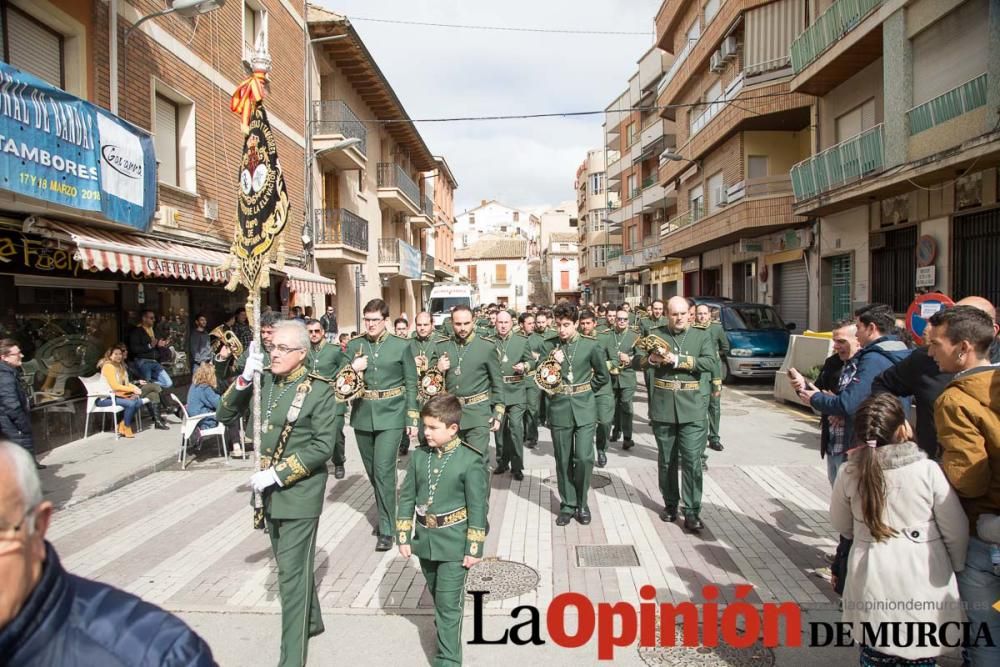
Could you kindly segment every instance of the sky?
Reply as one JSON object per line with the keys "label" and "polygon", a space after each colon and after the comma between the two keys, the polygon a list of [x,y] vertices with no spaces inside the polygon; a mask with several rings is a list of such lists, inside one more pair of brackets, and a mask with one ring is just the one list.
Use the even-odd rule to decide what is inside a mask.
{"label": "sky", "polygon": [[[660,0],[316,0],[319,5],[348,17],[474,25],[605,31],[649,32],[649,35],[571,35],[471,30],[351,21],[412,119],[602,110],[625,90],[641,56],[653,43],[653,21]],[[603,147],[603,114],[584,117],[439,123],[418,123],[417,127],[433,154],[444,156],[460,184],[455,196],[456,214],[491,198],[527,210],[543,209],[574,198],[573,181],[587,150]]]}

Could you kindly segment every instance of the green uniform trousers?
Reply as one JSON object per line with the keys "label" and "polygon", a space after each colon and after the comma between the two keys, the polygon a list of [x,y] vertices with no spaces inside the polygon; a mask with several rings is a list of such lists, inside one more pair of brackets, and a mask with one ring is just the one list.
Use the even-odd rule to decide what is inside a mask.
{"label": "green uniform trousers", "polygon": [[482,459],[485,466],[489,461],[490,439],[491,432],[488,426],[477,426],[467,429],[459,430],[459,437],[474,448],[481,453]]}
{"label": "green uniform trousers", "polygon": [[336,436],[332,460],[333,464],[337,466],[344,466],[346,459],[345,444],[346,440],[344,431],[345,423],[345,416],[340,416],[335,419],[335,423],[334,427],[336,432]]}
{"label": "green uniform trousers", "polygon": [[596,441],[596,450],[604,452],[607,450],[609,437],[614,419],[615,409],[615,398],[613,393],[595,395],[597,408]]}
{"label": "green uniform trousers", "polygon": [[[665,506],[677,508],[682,499],[684,515],[697,517],[700,512],[702,494],[703,476],[701,457],[706,444],[705,433],[705,421],[678,424],[659,422],[651,422],[653,434],[657,444],[658,454],[657,460],[659,485]],[[678,484],[678,471],[682,475],[681,485]]]}
{"label": "green uniform trousers", "polygon": [[523,454],[525,411],[525,405],[508,405],[500,429],[496,434],[497,438],[497,462],[499,466],[508,465],[513,472],[519,472],[523,470]]}
{"label": "green uniform trousers", "polygon": [[595,457],[595,441],[596,423],[572,427],[552,427],[552,434],[556,463],[557,485],[560,496],[560,513],[574,512],[579,509],[589,509],[587,502],[587,494],[589,490]]}
{"label": "green uniform trousers", "polygon": [[284,519],[268,520],[268,526],[272,550],[278,566],[278,582],[282,616],[282,629],[279,667],[297,667],[306,665],[309,638],[322,633],[324,629],[314,575],[315,549],[319,517],[302,519]]}
{"label": "green uniform trousers", "polygon": [[396,491],[396,465],[398,450],[402,429],[392,429],[372,432],[355,429],[355,433],[359,450],[367,476],[374,489],[378,519],[378,535],[395,535]]}
{"label": "green uniform trousers", "polygon": [[632,440],[634,415],[634,408],[633,404],[636,387],[614,388],[614,409],[613,428],[616,433],[621,433],[623,440]]}
{"label": "green uniform trousers", "polygon": [[721,399],[721,390],[718,395],[714,392],[709,396],[708,425],[708,438],[709,442],[716,443],[720,442]]}
{"label": "green uniform trousers", "polygon": [[[541,391],[536,388],[526,390],[526,399],[524,411],[524,440],[530,442],[537,443],[538,437],[540,397]],[[534,378],[531,377],[527,379],[534,385]]]}
{"label": "green uniform trousers", "polygon": [[461,561],[438,561],[420,558],[420,566],[434,603],[437,640],[437,651],[432,663],[433,667],[460,666],[462,662],[462,626],[464,610],[464,590],[467,572]]}

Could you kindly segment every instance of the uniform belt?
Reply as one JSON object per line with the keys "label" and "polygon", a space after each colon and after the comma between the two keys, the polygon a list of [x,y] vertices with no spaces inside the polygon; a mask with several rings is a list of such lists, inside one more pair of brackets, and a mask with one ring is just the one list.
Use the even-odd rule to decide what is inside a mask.
{"label": "uniform belt", "polygon": [[536,374],[537,370],[530,370],[532,371],[528,371],[525,375],[528,377],[534,377]]}
{"label": "uniform belt", "polygon": [[465,397],[459,396],[457,398],[463,406],[481,403],[489,399],[489,391],[485,391],[480,393]]}
{"label": "uniform belt", "polygon": [[362,398],[368,400],[379,400],[391,398],[402,395],[404,391],[404,385],[386,390],[364,390],[362,394]]}
{"label": "uniform belt", "polygon": [[467,507],[462,507],[444,514],[432,514],[416,515],[417,523],[425,527],[430,529],[446,527],[460,523],[465,522],[468,517]]}
{"label": "uniform belt", "polygon": [[686,381],[668,380],[654,379],[654,387],[656,388],[674,391],[695,391],[700,390],[702,384],[698,381]]}
{"label": "uniform belt", "polygon": [[573,385],[565,385],[559,393],[566,395],[572,395],[584,393],[593,390],[590,382]]}
{"label": "uniform belt", "polygon": [[522,381],[524,377],[523,375],[513,375],[511,376],[503,376],[504,383],[517,383]]}

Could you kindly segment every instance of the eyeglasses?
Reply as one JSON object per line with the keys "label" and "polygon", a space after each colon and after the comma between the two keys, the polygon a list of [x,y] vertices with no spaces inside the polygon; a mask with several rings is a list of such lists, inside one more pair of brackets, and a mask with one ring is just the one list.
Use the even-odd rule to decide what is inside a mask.
{"label": "eyeglasses", "polygon": [[375,323],[383,321],[386,318],[372,318],[366,317],[362,319],[366,323]]}
{"label": "eyeglasses", "polygon": [[626,321],[630,318],[626,317],[616,317],[616,320],[619,321]]}
{"label": "eyeglasses", "polygon": [[15,550],[17,542],[16,537],[26,525],[28,520],[34,513],[38,506],[36,506],[26,510],[19,522],[12,526],[4,527],[0,527],[0,554],[9,552]]}
{"label": "eyeglasses", "polygon": [[323,333],[325,332],[321,329],[308,329],[308,333],[313,334],[318,334]]}
{"label": "eyeglasses", "polygon": [[290,347],[283,345],[276,345],[271,351],[272,357],[276,354],[283,355],[295,351],[300,351],[305,348],[299,347]]}

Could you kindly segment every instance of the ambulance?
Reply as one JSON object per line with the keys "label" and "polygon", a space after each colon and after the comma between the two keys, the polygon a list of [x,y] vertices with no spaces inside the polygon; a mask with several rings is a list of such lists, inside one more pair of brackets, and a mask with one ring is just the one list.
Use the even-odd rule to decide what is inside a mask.
{"label": "ambulance", "polygon": [[478,289],[473,285],[448,282],[435,284],[431,291],[427,307],[435,327],[440,327],[449,316],[452,308],[459,305],[463,305],[473,309],[478,306]]}

